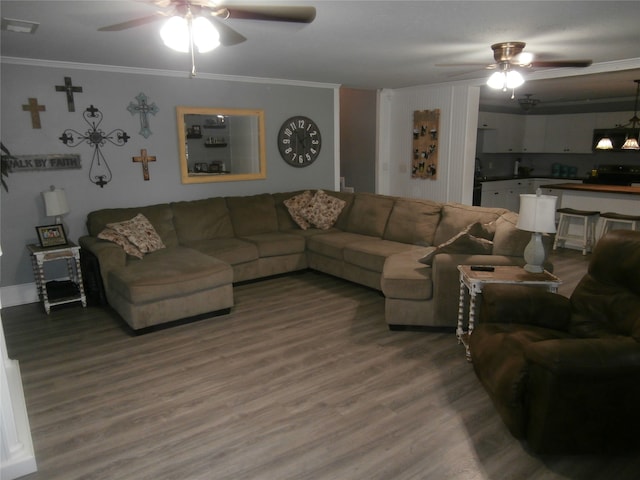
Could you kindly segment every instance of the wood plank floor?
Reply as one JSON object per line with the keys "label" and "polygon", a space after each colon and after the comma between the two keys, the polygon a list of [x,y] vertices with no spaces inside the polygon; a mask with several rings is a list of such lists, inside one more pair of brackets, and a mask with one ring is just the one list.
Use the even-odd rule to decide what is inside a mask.
{"label": "wood plank floor", "polygon": [[[505,429],[451,332],[389,332],[383,318],[383,298],[378,292],[316,272],[304,272],[235,287],[236,306],[231,314],[134,337],[127,335],[114,312],[95,307],[57,309],[48,317],[38,303],[3,309],[2,316],[10,358],[19,359],[39,471],[24,478],[30,480],[115,479],[119,480],[274,479],[344,480],[369,479],[636,479],[640,470],[640,457],[542,456],[533,455]],[[557,274],[581,277],[587,265],[582,256],[569,251],[554,258]]]}

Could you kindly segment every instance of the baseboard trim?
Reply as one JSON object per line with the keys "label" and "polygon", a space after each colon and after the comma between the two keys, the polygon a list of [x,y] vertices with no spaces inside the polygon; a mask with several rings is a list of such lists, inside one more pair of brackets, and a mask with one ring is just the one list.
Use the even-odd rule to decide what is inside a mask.
{"label": "baseboard trim", "polygon": [[0,305],[7,307],[21,305],[38,302],[39,300],[36,286],[34,282],[30,283],[8,286],[0,288]]}

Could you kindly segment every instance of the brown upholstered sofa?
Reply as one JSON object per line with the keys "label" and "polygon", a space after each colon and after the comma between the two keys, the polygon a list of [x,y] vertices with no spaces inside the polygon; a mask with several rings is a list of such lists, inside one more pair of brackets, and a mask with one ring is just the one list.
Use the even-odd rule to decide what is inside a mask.
{"label": "brown upholstered sofa", "polygon": [[523,286],[491,285],[484,288],[480,322],[469,339],[474,369],[508,428],[515,437],[525,440],[533,451],[544,453],[568,453],[640,451],[640,416],[637,409],[640,404],[640,231],[613,231],[601,239],[596,246],[586,274],[579,283],[570,298]]}
{"label": "brown upholstered sofa", "polygon": [[[488,264],[525,264],[522,255],[530,234],[515,229],[517,214],[504,210],[362,193],[326,192],[342,206],[339,215],[328,229],[312,228],[302,229],[294,220],[285,202],[304,193],[300,191],[237,197],[222,197],[130,208],[107,209],[91,212],[87,220],[88,234],[79,240],[82,250],[97,256],[107,301],[134,330],[218,310],[233,307],[233,283],[310,268],[380,290],[386,297],[386,321],[391,326],[413,325],[452,327],[456,325],[459,284],[456,266],[461,263]],[[126,253],[120,245],[97,237],[110,223],[127,221],[139,214],[144,215],[155,229],[165,247],[136,258]],[[486,226],[482,239],[461,231],[473,223]],[[435,251],[431,266],[418,260]]]}

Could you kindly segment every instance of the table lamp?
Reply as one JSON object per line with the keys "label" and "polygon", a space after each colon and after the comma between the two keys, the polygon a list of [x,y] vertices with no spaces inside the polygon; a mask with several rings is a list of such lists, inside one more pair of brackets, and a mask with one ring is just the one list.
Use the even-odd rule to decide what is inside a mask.
{"label": "table lamp", "polygon": [[45,210],[46,216],[55,217],[55,224],[62,224],[61,216],[69,212],[69,208],[65,191],[62,189],[57,189],[52,185],[49,191],[42,192],[45,205]]}
{"label": "table lamp", "polygon": [[525,270],[532,273],[540,273],[544,271],[544,263],[546,255],[542,241],[542,233],[556,233],[555,217],[557,197],[555,196],[541,195],[541,190],[537,189],[536,194],[520,194],[520,208],[518,221],[516,225],[518,229],[532,232],[531,240],[525,248],[524,253],[524,258],[527,263],[524,267]]}

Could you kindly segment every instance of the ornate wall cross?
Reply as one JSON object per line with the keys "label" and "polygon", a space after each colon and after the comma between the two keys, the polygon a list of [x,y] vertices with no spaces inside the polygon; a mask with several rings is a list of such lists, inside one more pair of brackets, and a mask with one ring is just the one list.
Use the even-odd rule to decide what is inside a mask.
{"label": "ornate wall cross", "polygon": [[156,162],[156,156],[147,156],[147,149],[141,149],[140,156],[133,156],[133,162],[142,163],[143,177],[145,181],[149,181],[149,171],[148,162]]}
{"label": "ornate wall cross", "polygon": [[127,109],[132,115],[139,114],[140,116],[140,120],[141,128],[139,132],[144,138],[148,138],[152,132],[150,131],[148,114],[155,115],[159,110],[155,103],[148,104],[147,98],[145,94],[141,92],[135,97],[138,101],[138,105],[131,101]]}
{"label": "ornate wall cross", "polygon": [[38,105],[37,98],[29,98],[28,101],[30,103],[22,105],[23,111],[29,111],[31,114],[32,128],[37,129],[41,129],[40,112],[46,111],[46,107],[43,105]]}
{"label": "ornate wall cross", "polygon": [[129,138],[128,134],[121,129],[115,129],[106,134],[99,128],[103,118],[103,114],[95,107],[92,105],[83,112],[83,118],[90,127],[84,134],[72,129],[66,129],[59,138],[66,146],[75,147],[85,142],[91,145],[94,149],[92,161],[89,173],[89,177],[91,182],[103,188],[112,178],[112,173],[101,150],[107,141],[117,146],[122,146],[127,142]]}
{"label": "ornate wall cross", "polygon": [[55,90],[59,92],[64,92],[66,93],[68,109],[69,112],[75,112],[74,93],[83,93],[83,88],[79,86],[73,86],[72,83],[71,77],[64,77],[64,85],[55,86]]}

